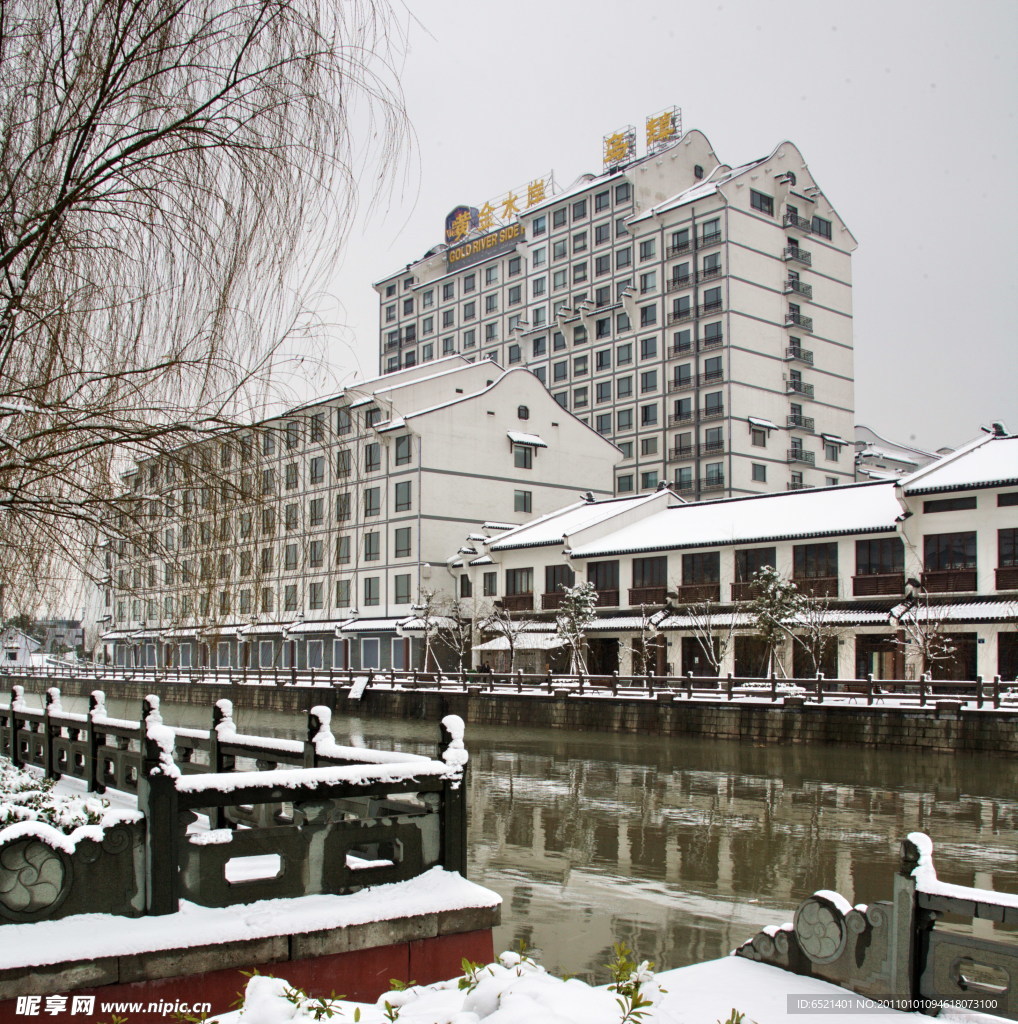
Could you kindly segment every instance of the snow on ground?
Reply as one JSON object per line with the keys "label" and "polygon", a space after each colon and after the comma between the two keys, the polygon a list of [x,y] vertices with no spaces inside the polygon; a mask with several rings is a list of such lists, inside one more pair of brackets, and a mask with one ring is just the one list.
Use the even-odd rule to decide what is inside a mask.
{"label": "snow on ground", "polygon": [[[643,963],[621,979],[620,988],[590,986],[577,979],[563,980],[552,975],[526,956],[504,952],[495,963],[475,969],[461,978],[384,994],[375,1005],[342,1001],[332,1003],[333,1020],[378,1024],[390,1021],[409,1024],[620,1024],[624,1021],[651,1024],[715,1024],[743,1014],[745,1024],[827,1024],[838,1011],[852,1013],[844,1008],[846,999],[857,1005],[863,998],[833,985],[734,956],[655,974]],[[255,977],[247,985],[244,1008],[214,1018],[222,1024],[301,1024],[319,1019],[319,1001],[302,1003],[285,981],[279,978]],[[931,1020],[926,1016],[889,1010],[862,1011],[867,1022],[912,1024]],[[1002,1021],[997,1016],[951,1008],[942,1011],[938,1020],[952,1024]],[[811,1011],[808,1007],[826,1003],[830,1009]],[[647,1003],[634,1001],[634,992]]]}

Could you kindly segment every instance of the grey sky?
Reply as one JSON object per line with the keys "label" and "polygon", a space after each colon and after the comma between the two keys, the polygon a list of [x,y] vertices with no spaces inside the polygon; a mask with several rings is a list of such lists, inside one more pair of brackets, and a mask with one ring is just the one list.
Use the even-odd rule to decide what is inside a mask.
{"label": "grey sky", "polygon": [[737,164],[763,155],[788,138],[801,149],[820,185],[859,241],[854,267],[857,422],[922,447],[960,444],[994,418],[1018,430],[1018,361],[1015,357],[1018,134],[1014,114],[1018,3],[1012,0],[852,2],[741,0],[716,4],[645,0],[603,5],[575,0],[517,0],[513,3],[410,0],[409,50],[400,76],[416,138],[404,186],[354,230],[332,289],[344,308],[329,358],[339,380],[377,372],[377,299],[369,283],[416,259],[442,238],[444,215],[460,203],[476,205],[554,169],[557,185],[565,188],[582,172],[600,170],[602,135],[674,104],[682,108],[683,126],[704,131],[722,161]]}

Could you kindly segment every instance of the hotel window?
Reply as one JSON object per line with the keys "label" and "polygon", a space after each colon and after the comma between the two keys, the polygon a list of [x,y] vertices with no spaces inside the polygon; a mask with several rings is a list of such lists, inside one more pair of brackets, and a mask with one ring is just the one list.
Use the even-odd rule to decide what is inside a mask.
{"label": "hotel window", "polygon": [[394,603],[399,604],[409,604],[411,600],[411,574],[398,574],[393,577],[394,587]]}
{"label": "hotel window", "polygon": [[838,461],[840,454],[840,447],[838,444],[827,442],[829,443],[825,443],[825,458],[829,461]]}
{"label": "hotel window", "polygon": [[622,182],[615,187],[615,199],[616,203],[628,202],[630,200],[632,193],[630,182]]}
{"label": "hotel window", "polygon": [[284,546],[284,570],[289,571],[296,571],[298,564],[298,548],[296,544],[288,544]]}
{"label": "hotel window", "polygon": [[618,378],[616,385],[616,392],[617,398],[622,399],[632,396],[633,386],[633,378],[629,376]]}
{"label": "hotel window", "polygon": [[642,438],[640,446],[641,456],[649,456],[657,454],[658,450],[658,439],[655,435],[655,437]]}
{"label": "hotel window", "polygon": [[774,205],[774,201],[772,197],[752,189],[750,191],[750,198],[751,208],[761,212],[769,216],[773,216]]}
{"label": "hotel window", "polygon": [[387,323],[396,320],[396,306],[393,303],[385,308],[385,317]]}
{"label": "hotel window", "polygon": [[530,513],[532,510],[532,492],[527,490],[514,490],[514,512]]}
{"label": "hotel window", "polygon": [[657,390],[658,382],[656,369],[642,372],[640,376],[641,380],[641,393],[647,393]]}
{"label": "hotel window", "polygon": [[442,349],[443,355],[453,354],[455,350],[454,347],[454,339],[451,337],[447,337],[442,340]]}
{"label": "hotel window", "polygon": [[653,271],[640,274],[640,290],[642,294],[652,291],[656,288],[656,271]]}
{"label": "hotel window", "polygon": [[658,420],[658,406],[655,404],[649,404],[641,407],[641,426],[652,426],[657,424]]}
{"label": "hotel window", "polygon": [[553,363],[553,381],[558,382],[564,380],[568,377],[568,363],[564,361]]}
{"label": "hotel window", "polygon": [[632,343],[625,343],[617,347],[616,352],[616,363],[620,366],[632,362]]}
{"label": "hotel window", "polygon": [[574,390],[573,397],[573,402],[574,408],[582,408],[587,406],[588,402],[589,389],[586,387],[581,387]]}
{"label": "hotel window", "polygon": [[572,216],[574,220],[585,217],[587,213],[587,202],[585,198],[572,203]]}
{"label": "hotel window", "polygon": [[522,267],[522,259],[518,256],[514,256],[508,260],[507,267],[509,276],[517,276],[521,273]]}
{"label": "hotel window", "polygon": [[542,215],[534,218],[532,222],[531,231],[533,236],[539,236],[545,234],[547,230],[547,219],[546,215]]}
{"label": "hotel window", "polygon": [[498,335],[498,325],[495,323],[489,323],[485,325],[485,341],[488,342],[497,341]]}
{"label": "hotel window", "polygon": [[657,358],[657,341],[656,337],[641,338],[641,359]]}
{"label": "hotel window", "polygon": [[443,285],[442,292],[442,298],[444,302],[452,299],[455,297],[455,282],[448,282]]}
{"label": "hotel window", "polygon": [[349,493],[341,493],[336,496],[336,515],[337,521],[344,521],[350,519],[351,515],[351,497]]}
{"label": "hotel window", "polygon": [[351,589],[350,584],[350,580],[344,579],[336,581],[335,590],[335,606],[339,608],[345,608],[349,607],[351,603],[350,598]]}
{"label": "hotel window", "polygon": [[489,286],[498,283],[498,265],[490,266],[485,269],[485,284]]}
{"label": "hotel window", "polygon": [[422,362],[426,362],[432,360],[434,357],[434,344],[429,342],[422,346],[421,357]]}
{"label": "hotel window", "polygon": [[752,480],[755,482],[767,482],[766,465],[762,464],[751,464],[752,470]]}
{"label": "hotel window", "polygon": [[809,579],[838,577],[838,542],[826,543],[798,545],[793,546],[793,579]]}
{"label": "hotel window", "polygon": [[429,289],[422,293],[421,302],[422,309],[432,308],[434,301],[434,289]]}
{"label": "hotel window", "polygon": [[339,434],[345,434],[350,432],[352,428],[352,421],[349,408],[345,407],[336,410],[336,432]]}
{"label": "hotel window", "polygon": [[714,288],[706,289],[703,293],[703,310],[705,313],[720,310],[722,303],[722,295],[720,286]]}
{"label": "hotel window", "polygon": [[284,611],[296,611],[298,608],[298,588],[296,584],[285,585],[284,592]]}
{"label": "hotel window", "polygon": [[816,216],[811,219],[811,229],[814,234],[829,240],[832,236],[832,221]]}
{"label": "hotel window", "polygon": [[856,542],[856,575],[881,575],[900,574],[904,572],[904,547],[900,538],[881,538],[870,540],[861,540]]}
{"label": "hotel window", "polygon": [[468,321],[476,318],[476,302],[472,301],[465,303],[463,309],[463,315],[462,317],[463,321]]}
{"label": "hotel window", "polygon": [[422,335],[426,336],[432,334],[434,330],[434,316],[428,316],[423,319],[422,324]]}
{"label": "hotel window", "polygon": [[286,423],[286,447],[291,448],[298,447],[300,440],[300,423],[297,421],[290,421]]}
{"label": "hotel window", "polygon": [[476,276],[474,273],[470,273],[462,279],[462,290],[464,294],[475,291],[476,289]]}
{"label": "hotel window", "polygon": [[621,269],[632,265],[632,251],[631,247],[626,247],[616,251],[616,268]]}
{"label": "hotel window", "polygon": [[324,520],[324,498],[314,498],[309,503],[309,526],[319,526],[323,524]]}
{"label": "hotel window", "polygon": [[595,258],[595,276],[603,276],[611,273],[611,259],[610,255],[602,255]]}
{"label": "hotel window", "polygon": [[463,344],[464,348],[470,348],[475,346],[476,342],[476,334],[475,329],[472,328],[465,331],[463,335]]}
{"label": "hotel window", "polygon": [[379,443],[370,443],[365,446],[365,467],[366,471],[378,471],[381,467],[381,447]]}
{"label": "hotel window", "polygon": [[594,206],[595,212],[599,212],[609,208],[610,204],[610,193],[608,189],[604,191],[596,194],[594,198]]}
{"label": "hotel window", "polygon": [[976,541],[976,532],[959,532],[936,535],[928,535],[924,537],[924,566],[927,571],[970,569],[977,568]]}
{"label": "hotel window", "polygon": [[647,239],[639,243],[639,250],[640,260],[644,261],[655,257],[656,253],[656,239]]}
{"label": "hotel window", "polygon": [[286,530],[292,530],[298,528],[299,512],[299,507],[296,503],[285,505],[284,514],[284,524]]}
{"label": "hotel window", "polygon": [[554,399],[562,408],[568,408],[568,392],[558,392],[552,395]]}
{"label": "hotel window", "polygon": [[767,441],[767,430],[763,428],[754,428],[751,429],[751,444],[756,447],[766,447]]}
{"label": "hotel window", "polygon": [[340,565],[349,564],[351,557],[350,535],[344,535],[336,538],[336,563]]}
{"label": "hotel window", "polygon": [[645,327],[654,326],[657,322],[657,305],[653,304],[641,308],[640,313],[640,321],[641,327]]}
{"label": "hotel window", "polygon": [[497,572],[485,572],[482,577],[482,590],[483,596],[496,596],[498,592],[497,587]]}
{"label": "hotel window", "polygon": [[610,337],[611,333],[611,317],[597,319],[595,326],[595,336],[598,340]]}
{"label": "hotel window", "polygon": [[515,285],[508,289],[508,301],[509,305],[515,305],[520,303],[522,299],[521,286]]}
{"label": "hotel window", "polygon": [[597,415],[595,422],[595,429],[599,434],[606,435],[611,433],[611,413]]}
{"label": "hotel window", "polygon": [[735,552],[735,581],[741,583],[750,583],[757,573],[765,567],[774,567],[776,563],[776,550],[773,546],[764,548],[740,550]]}
{"label": "hotel window", "polygon": [[309,543],[308,552],[308,563],[310,568],[322,568],[324,561],[324,542],[321,540],[315,540]]}
{"label": "hotel window", "polygon": [[553,211],[552,224],[553,228],[563,227],[566,223],[568,214],[567,209],[564,207]]}
{"label": "hotel window", "polygon": [[565,239],[561,239],[554,242],[552,248],[552,258],[556,260],[564,259],[567,255],[567,242]]}
{"label": "hotel window", "polygon": [[408,315],[412,314],[414,309],[414,303],[413,298],[406,298],[403,303],[403,314]]}
{"label": "hotel window", "polygon": [[454,311],[452,310],[444,310],[442,316],[442,324],[443,328],[448,328],[453,327],[455,322]]}
{"label": "hotel window", "polygon": [[377,532],[369,532],[364,535],[364,541],[363,548],[365,561],[371,561],[380,559],[380,534]]}
{"label": "hotel window", "polygon": [[381,409],[377,407],[373,407],[366,410],[364,416],[365,428],[371,428],[375,426],[381,421],[382,415]]}
{"label": "hotel window", "polygon": [[324,481],[325,475],[325,461],[324,457],[315,457],[310,460],[309,469],[309,482],[311,485],[320,484]]}
{"label": "hotel window", "polygon": [[587,232],[583,231],[573,235],[572,240],[572,249],[573,253],[584,252],[587,248]]}
{"label": "hotel window", "polygon": [[596,226],[594,235],[595,245],[605,244],[611,240],[611,224],[602,224]]}
{"label": "hotel window", "polygon": [[379,577],[366,577],[363,584],[364,605],[371,607],[379,605],[380,601],[380,581]]}
{"label": "hotel window", "polygon": [[394,530],[394,554],[396,558],[411,557],[411,528],[407,527],[401,527]]}
{"label": "hotel window", "polygon": [[723,392],[714,392],[706,395],[704,401],[704,410],[706,414],[719,414],[723,412]]}
{"label": "hotel window", "polygon": [[546,338],[542,337],[533,340],[532,345],[532,353],[534,357],[539,357],[545,355],[547,347],[546,342]]}
{"label": "hotel window", "polygon": [[399,512],[404,511],[410,511],[412,507],[412,485],[410,481],[403,481],[395,483],[395,511]]}
{"label": "hotel window", "polygon": [[702,228],[702,240],[706,243],[712,242],[720,239],[720,219],[716,218],[704,222]]}
{"label": "hotel window", "polygon": [[542,276],[542,277],[534,279],[532,283],[532,293],[533,297],[539,297],[546,294],[547,286],[547,278]]}
{"label": "hotel window", "polygon": [[596,400],[598,404],[610,401],[612,396],[611,380],[599,381],[596,385]]}
{"label": "hotel window", "polygon": [[633,413],[632,409],[624,409],[618,411],[616,416],[617,428],[618,432],[631,430],[633,426]]}
{"label": "hotel window", "polygon": [[380,514],[380,487],[371,487],[364,490],[364,516],[374,516]]}
{"label": "hotel window", "polygon": [[585,354],[574,357],[573,362],[573,372],[574,376],[585,375],[588,371],[588,356]]}
{"label": "hotel window", "polygon": [[618,493],[632,492],[634,488],[633,480],[634,480],[632,473],[618,476],[616,483],[616,489]]}
{"label": "hotel window", "polygon": [[587,280],[587,276],[588,266],[586,262],[573,265],[572,272],[572,278],[574,284],[583,282]]}

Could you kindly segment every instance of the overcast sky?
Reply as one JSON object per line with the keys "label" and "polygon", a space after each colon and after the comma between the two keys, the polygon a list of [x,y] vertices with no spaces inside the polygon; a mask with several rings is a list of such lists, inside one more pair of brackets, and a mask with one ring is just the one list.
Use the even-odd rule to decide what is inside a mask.
{"label": "overcast sky", "polygon": [[684,129],[702,129],[722,161],[734,165],[765,155],[786,138],[798,145],[818,183],[860,243],[853,259],[857,421],[898,440],[929,448],[963,443],[995,418],[1018,430],[1018,360],[1015,355],[1018,134],[1015,118],[1018,5],[1017,0],[812,2],[755,0],[716,3],[634,0],[612,4],[573,0],[472,0],[408,0],[408,51],[399,75],[415,136],[403,183],[353,231],[331,289],[343,307],[329,357],[337,381],[377,373],[377,298],[370,283],[415,260],[442,239],[444,215],[456,205],[476,205],[551,171],[562,188],[586,171],[601,171],[601,136],[629,123],[641,130],[645,117],[673,104],[681,108]]}

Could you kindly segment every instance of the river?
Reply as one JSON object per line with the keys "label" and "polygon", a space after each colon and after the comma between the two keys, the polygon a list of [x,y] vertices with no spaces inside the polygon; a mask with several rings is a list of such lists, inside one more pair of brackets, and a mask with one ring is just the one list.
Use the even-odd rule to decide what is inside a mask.
{"label": "river", "polygon": [[[614,942],[625,941],[639,956],[665,969],[722,956],[765,925],[789,921],[798,901],[820,888],[836,890],[853,903],[889,899],[900,839],[915,829],[931,834],[939,876],[949,881],[1018,893],[1018,767],[1013,760],[966,754],[941,755],[845,748],[740,744],[735,742],[468,727],[470,878],[503,895],[502,924],[495,934],[496,950],[525,941],[549,970],[603,983]],[[365,719],[334,720],[337,739],[433,755],[438,739],[437,723]],[[236,716],[242,732],[304,738],[304,717],[238,709]],[[163,714],[169,724],[208,726],[207,709],[166,704]],[[138,708],[111,702],[111,714],[134,718]],[[991,922],[975,922],[976,934],[986,934]],[[82,710],[74,698],[64,698],[67,709]]]}

